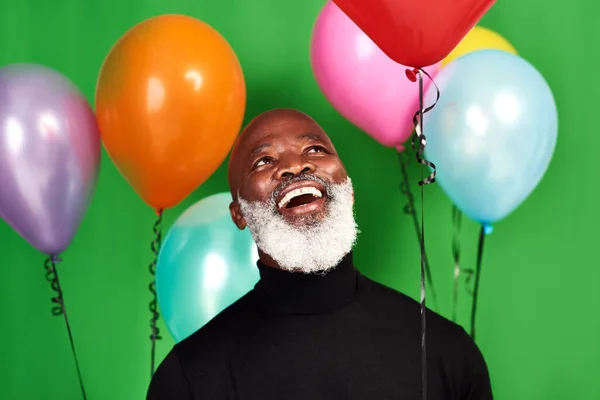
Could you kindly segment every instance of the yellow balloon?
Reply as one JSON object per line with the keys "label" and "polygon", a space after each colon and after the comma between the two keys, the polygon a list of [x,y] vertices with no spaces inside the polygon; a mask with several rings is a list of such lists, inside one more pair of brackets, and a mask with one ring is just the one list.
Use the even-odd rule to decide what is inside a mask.
{"label": "yellow balloon", "polygon": [[475,25],[456,47],[441,63],[441,67],[443,67],[453,60],[464,55],[475,51],[487,49],[492,49],[505,51],[513,54],[517,54],[516,50],[512,45],[512,44],[499,34],[489,29]]}

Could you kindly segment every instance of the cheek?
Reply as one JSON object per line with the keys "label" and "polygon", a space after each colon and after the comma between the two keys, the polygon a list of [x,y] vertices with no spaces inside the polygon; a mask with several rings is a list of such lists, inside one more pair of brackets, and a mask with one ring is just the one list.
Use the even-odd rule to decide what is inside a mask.
{"label": "cheek", "polygon": [[246,199],[252,201],[262,201],[267,200],[274,188],[272,186],[271,182],[270,175],[265,173],[257,173],[250,177],[246,182],[246,186],[244,191],[246,194]]}
{"label": "cheek", "polygon": [[328,160],[323,162],[321,166],[321,170],[330,176],[336,183],[340,183],[347,178],[347,174],[343,165],[339,160]]}

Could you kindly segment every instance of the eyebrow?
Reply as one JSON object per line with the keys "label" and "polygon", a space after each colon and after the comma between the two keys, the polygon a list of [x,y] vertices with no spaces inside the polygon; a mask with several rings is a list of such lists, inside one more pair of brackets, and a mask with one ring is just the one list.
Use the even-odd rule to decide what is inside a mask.
{"label": "eyebrow", "polygon": [[257,146],[251,151],[251,155],[254,156],[260,153],[265,149],[271,147],[271,144],[267,143],[263,143],[263,144]]}
{"label": "eyebrow", "polygon": [[[306,141],[309,140],[318,141],[322,142],[323,140],[319,135],[311,133],[306,133],[297,136],[297,139]],[[263,143],[253,148],[251,152],[251,156],[255,156],[262,152],[264,150],[273,146],[269,143]]]}
{"label": "eyebrow", "polygon": [[308,134],[304,134],[297,136],[298,141],[299,140],[308,140],[321,141],[322,143],[323,139],[320,136],[312,133],[306,133]]}

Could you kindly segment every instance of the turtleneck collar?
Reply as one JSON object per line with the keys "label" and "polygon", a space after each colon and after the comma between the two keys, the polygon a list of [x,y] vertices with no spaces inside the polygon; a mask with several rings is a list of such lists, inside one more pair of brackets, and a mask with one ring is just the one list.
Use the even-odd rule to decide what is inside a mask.
{"label": "turtleneck collar", "polygon": [[271,311],[292,314],[311,314],[329,311],[340,307],[352,301],[359,293],[360,272],[353,266],[352,257],[350,252],[336,267],[324,274],[307,274],[300,272],[294,273],[269,267],[259,260],[257,263],[261,277],[255,288],[255,292],[262,306]]}

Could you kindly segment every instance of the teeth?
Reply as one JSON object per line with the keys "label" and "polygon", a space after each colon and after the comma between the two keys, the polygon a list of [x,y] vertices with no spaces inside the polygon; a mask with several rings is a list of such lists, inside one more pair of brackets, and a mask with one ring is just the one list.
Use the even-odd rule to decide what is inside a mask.
{"label": "teeth", "polygon": [[317,188],[313,187],[305,187],[293,190],[285,195],[281,200],[278,205],[279,208],[282,208],[288,204],[293,198],[306,194],[310,194],[318,198],[322,197],[322,193]]}

